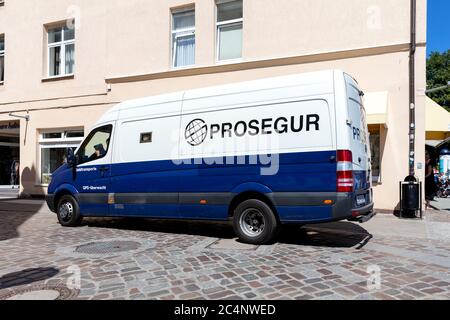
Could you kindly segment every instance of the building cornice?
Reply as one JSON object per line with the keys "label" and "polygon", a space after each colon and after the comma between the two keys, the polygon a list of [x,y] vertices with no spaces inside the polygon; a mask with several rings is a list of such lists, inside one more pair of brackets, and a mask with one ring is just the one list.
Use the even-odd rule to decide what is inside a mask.
{"label": "building cornice", "polygon": [[[13,109],[4,111],[0,111],[0,115],[8,114],[11,112],[19,113],[22,112],[28,112],[26,113],[37,111],[61,110],[65,109],[76,108],[88,107],[97,106],[112,106],[116,104],[120,103],[120,101],[112,101],[108,102],[90,103],[78,104],[74,104],[62,106],[42,107],[37,107],[25,109]],[[4,121],[5,120],[0,120],[0,121]]]}
{"label": "building cornice", "polygon": [[[354,58],[393,53],[400,52],[408,52],[410,43],[402,43],[396,44],[381,46],[326,52],[303,55],[275,58],[246,61],[224,64],[165,71],[153,73],[106,77],[104,81],[108,84],[115,84],[153,80],[160,79],[210,74],[263,68],[293,65]],[[416,44],[419,47],[426,47],[426,42]]]}
{"label": "building cornice", "polygon": [[54,101],[61,100],[76,99],[81,98],[94,97],[103,96],[107,96],[107,92],[103,92],[99,93],[86,94],[78,95],[64,96],[49,98],[34,99],[28,100],[20,100],[8,102],[2,102],[0,103],[0,107],[3,106],[17,104],[33,103],[38,102]]}

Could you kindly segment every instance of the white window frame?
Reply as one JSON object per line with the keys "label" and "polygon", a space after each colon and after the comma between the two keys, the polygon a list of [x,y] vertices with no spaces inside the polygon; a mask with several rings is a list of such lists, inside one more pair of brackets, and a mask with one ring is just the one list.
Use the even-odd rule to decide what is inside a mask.
{"label": "white window frame", "polygon": [[[74,34],[74,39],[68,40],[64,40],[65,36],[65,30],[64,32],[65,25],[60,27],[49,27],[47,30],[47,56],[48,54],[47,63],[48,64],[47,71],[47,78],[55,78],[69,76],[74,75],[74,71],[71,73],[65,73],[65,60],[66,46],[70,45],[74,45],[74,51],[75,49],[75,44],[76,34]],[[60,58],[59,75],[50,75],[51,58],[50,49],[60,47]],[[49,32],[57,29],[61,29],[61,42],[48,43],[49,36]],[[75,62],[74,64],[74,68],[75,70]]]}
{"label": "white window frame", "polygon": [[174,16],[177,14],[181,14],[190,12],[194,12],[194,21],[195,19],[195,8],[189,7],[191,8],[185,8],[181,10],[172,11],[171,14],[172,21],[171,40],[172,56],[171,54],[172,61],[171,65],[173,69],[179,69],[193,67],[196,63],[194,56],[194,63],[189,65],[179,66],[175,66],[176,58],[177,47],[177,43],[175,39],[186,37],[193,35],[196,42],[195,26],[188,28],[178,29],[174,29],[175,24],[174,23]]}
{"label": "white window frame", "polygon": [[[61,148],[72,148],[77,147],[81,144],[85,137],[85,133],[83,128],[75,128],[73,129],[49,129],[40,131],[38,143],[38,177],[37,176],[38,185],[43,186],[48,186],[48,184],[43,183],[42,178],[42,149]],[[83,137],[67,138],[67,133],[75,131],[83,131]],[[45,133],[62,133],[61,138],[55,138],[51,139],[47,138],[43,138]]]}
{"label": "white window frame", "polygon": [[[5,51],[6,50],[0,50],[0,57],[3,57],[5,62]],[[0,35],[0,40],[1,38],[4,44],[4,49],[5,47],[5,38],[3,34],[1,37]],[[4,70],[3,68],[3,73],[5,76],[5,63],[3,65]],[[4,83],[4,79],[2,80],[0,80],[0,84],[3,84]]]}
{"label": "white window frame", "polygon": [[220,29],[224,27],[230,27],[234,26],[241,25],[243,31],[243,24],[244,20],[242,15],[242,18],[223,21],[221,22],[218,21],[218,5],[229,2],[233,2],[236,0],[223,0],[221,1],[216,1],[215,9],[216,11],[216,45],[216,63],[229,63],[238,62],[243,60],[242,53],[240,58],[220,60]]}

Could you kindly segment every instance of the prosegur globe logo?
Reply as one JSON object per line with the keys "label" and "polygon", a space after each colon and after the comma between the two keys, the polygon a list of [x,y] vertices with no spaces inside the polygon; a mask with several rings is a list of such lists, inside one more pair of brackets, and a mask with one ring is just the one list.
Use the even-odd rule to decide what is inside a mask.
{"label": "prosegur globe logo", "polygon": [[[307,132],[320,130],[320,118],[319,114],[305,114],[307,115],[289,116],[281,116],[277,118],[269,118],[246,120],[240,120],[236,122],[231,122],[215,123],[207,125],[205,121],[201,119],[192,120],[186,127],[185,134],[185,138],[188,144],[195,147],[203,143],[209,134],[209,139],[220,138],[218,139],[240,138],[245,136],[272,135],[276,134],[281,135],[285,134]],[[360,129],[353,133],[360,137]]]}
{"label": "prosegur globe logo", "polygon": [[195,119],[188,124],[185,131],[185,138],[188,143],[192,146],[197,146],[204,142],[207,136],[208,128],[206,122],[201,119]]}

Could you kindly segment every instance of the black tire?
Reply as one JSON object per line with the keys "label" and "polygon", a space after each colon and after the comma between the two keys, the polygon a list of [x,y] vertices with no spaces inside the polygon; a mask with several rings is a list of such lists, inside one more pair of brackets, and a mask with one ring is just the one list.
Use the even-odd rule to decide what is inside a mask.
{"label": "black tire", "polygon": [[233,220],[233,227],[236,234],[242,242],[252,244],[266,244],[273,240],[279,231],[279,224],[273,211],[265,202],[254,199],[250,199],[239,204],[234,211]]}
{"label": "black tire", "polygon": [[80,214],[79,206],[76,200],[73,196],[69,195],[64,195],[59,199],[57,206],[56,211],[59,223],[65,227],[75,227],[80,225],[82,220],[82,216]]}

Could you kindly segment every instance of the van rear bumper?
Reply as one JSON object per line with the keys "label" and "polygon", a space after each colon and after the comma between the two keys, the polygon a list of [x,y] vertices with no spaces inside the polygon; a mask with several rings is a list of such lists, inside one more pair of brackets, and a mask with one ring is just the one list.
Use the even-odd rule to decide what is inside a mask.
{"label": "van rear bumper", "polygon": [[374,215],[373,213],[374,203],[372,202],[362,207],[354,208],[354,199],[353,194],[347,193],[338,193],[336,202],[332,210],[332,215],[334,219],[339,220],[343,220],[345,219],[353,221],[365,222],[371,219]]}
{"label": "van rear bumper", "polygon": [[354,221],[362,223],[366,222],[373,218],[376,214],[373,210],[373,204],[369,205],[371,206],[364,207],[364,211],[353,211],[352,216],[353,214],[353,217],[347,220],[351,221]]}
{"label": "van rear bumper", "polygon": [[[278,192],[267,194],[276,208],[282,223],[316,223],[354,219],[355,217],[370,215],[373,209],[373,204],[372,197],[367,197],[368,204],[363,207],[356,207],[356,196],[363,194],[362,190],[359,194],[355,193],[327,192]],[[332,201],[331,205],[325,203],[325,201]],[[367,193],[371,193],[370,189],[363,192]]]}

